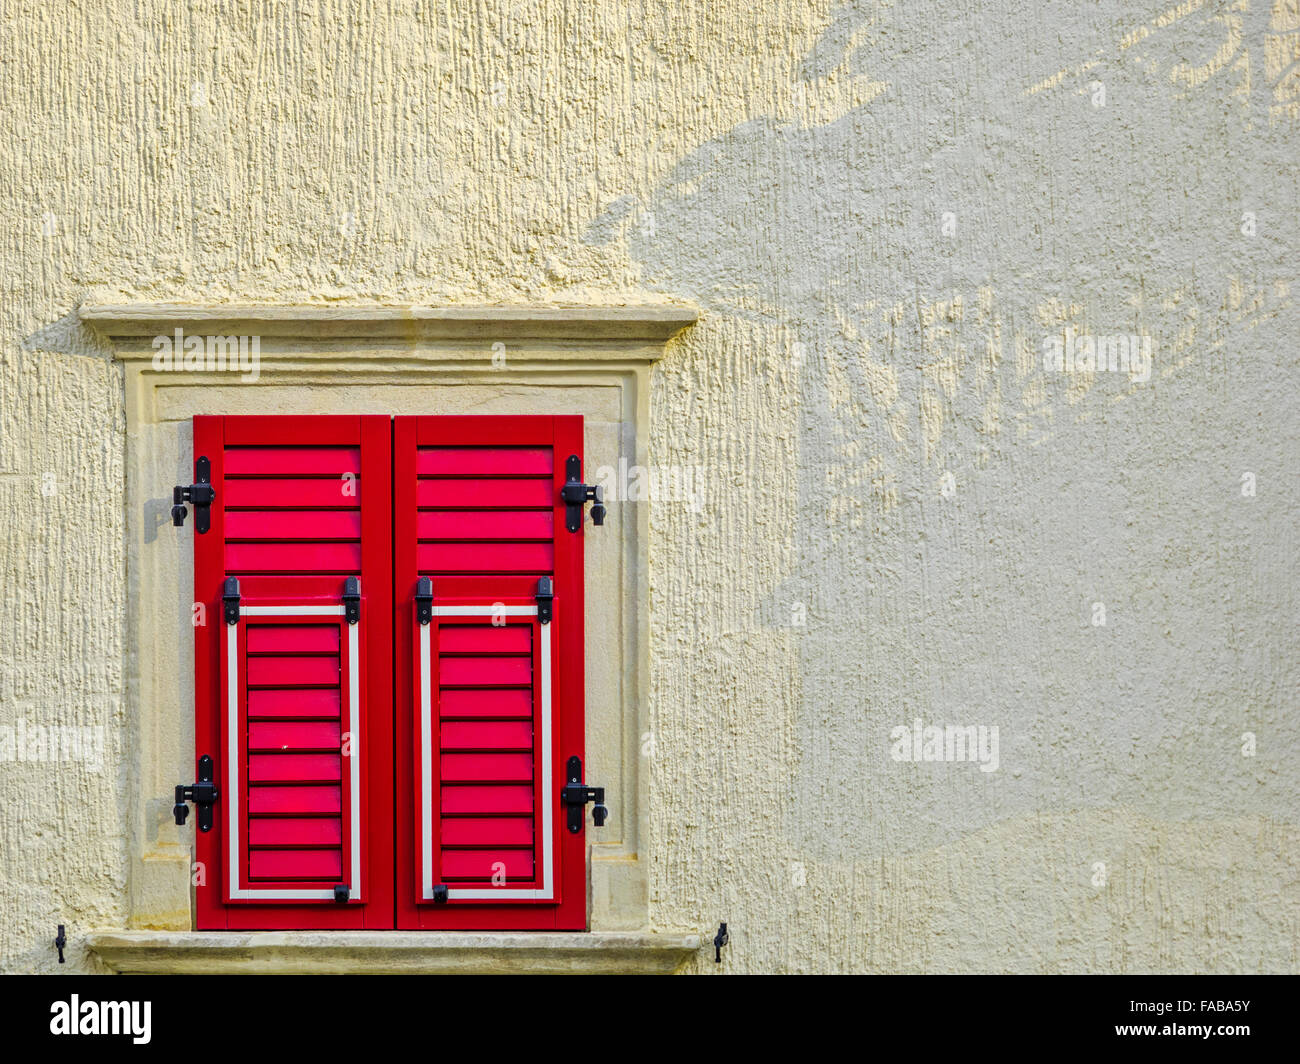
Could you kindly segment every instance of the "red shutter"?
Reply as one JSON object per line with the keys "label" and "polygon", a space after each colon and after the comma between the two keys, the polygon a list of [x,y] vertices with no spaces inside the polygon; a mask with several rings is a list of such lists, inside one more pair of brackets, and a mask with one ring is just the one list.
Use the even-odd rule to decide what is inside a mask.
{"label": "red shutter", "polygon": [[[581,417],[452,417],[396,418],[394,425],[396,632],[397,662],[398,925],[403,928],[582,929],[586,919],[584,834],[567,831],[559,797],[568,758],[583,758],[583,534],[566,532],[560,494],[568,455],[583,455]],[[552,581],[551,619],[544,624],[538,615],[537,591],[540,578]],[[431,579],[430,619],[421,624],[415,595],[420,577]]]}
{"label": "red shutter", "polygon": [[[194,456],[208,458],[215,492],[209,532],[195,532],[195,599],[205,607],[207,622],[196,627],[196,759],[211,755],[219,794],[212,832],[196,832],[199,867],[197,889],[198,928],[392,928],[391,442],[389,417],[195,417]],[[229,591],[228,577],[237,580],[239,617],[233,625],[223,617],[223,589]],[[349,578],[359,579],[359,618],[346,618],[343,594]]]}

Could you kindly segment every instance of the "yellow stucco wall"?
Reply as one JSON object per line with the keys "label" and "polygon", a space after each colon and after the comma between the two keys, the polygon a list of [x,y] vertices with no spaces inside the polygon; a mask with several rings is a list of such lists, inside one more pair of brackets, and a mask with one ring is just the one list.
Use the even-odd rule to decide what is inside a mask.
{"label": "yellow stucco wall", "polygon": [[[1300,14],[1292,0],[951,5],[657,0],[628,3],[90,3],[67,8],[9,0],[0,5],[0,262],[0,514],[5,639],[0,642],[0,722],[102,728],[101,762],[0,762],[0,971],[54,970],[54,925],[70,926],[69,970],[95,969],[77,934],[128,920],[125,701],[134,663],[125,635],[123,370],[75,314],[80,302],[617,302],[664,297],[694,301],[705,314],[653,370],[650,461],[693,472],[701,504],[656,503],[650,517],[650,897],[654,928],[732,931],[724,970],[1294,971],[1300,929],[1294,560],[1296,436],[1296,140]],[[1000,768],[894,761],[890,732],[915,720],[999,727]],[[1044,370],[1044,341],[1070,327],[1078,334],[1151,338],[1151,378]]]}

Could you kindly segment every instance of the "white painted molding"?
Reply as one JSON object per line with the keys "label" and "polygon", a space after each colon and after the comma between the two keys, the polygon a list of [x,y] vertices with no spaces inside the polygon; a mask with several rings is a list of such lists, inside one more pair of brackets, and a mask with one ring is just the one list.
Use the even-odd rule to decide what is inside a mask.
{"label": "white painted molding", "polygon": [[[299,339],[389,339],[419,341],[470,339],[539,339],[593,341],[664,342],[699,319],[697,307],[670,303],[608,306],[520,305],[401,306],[383,305],[217,305],[142,303],[138,304],[83,304],[78,311],[82,321],[111,340],[139,339],[172,334],[177,327],[191,334],[252,335]],[[136,357],[128,347],[118,357]]]}
{"label": "white painted molding", "polygon": [[187,932],[102,930],[87,935],[88,947],[116,972],[127,974],[236,973],[322,974],[337,973],[398,973],[671,974],[701,948],[701,935],[636,932],[413,932],[409,931]]}

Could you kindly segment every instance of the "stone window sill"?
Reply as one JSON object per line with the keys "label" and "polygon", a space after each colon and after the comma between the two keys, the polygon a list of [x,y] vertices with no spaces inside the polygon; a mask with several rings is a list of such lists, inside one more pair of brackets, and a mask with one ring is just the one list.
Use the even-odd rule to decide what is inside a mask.
{"label": "stone window sill", "polygon": [[377,974],[381,973],[436,974],[671,974],[702,946],[700,935],[632,932],[393,932],[389,931],[201,932],[103,930],[88,935],[88,946],[114,971],[124,974]]}

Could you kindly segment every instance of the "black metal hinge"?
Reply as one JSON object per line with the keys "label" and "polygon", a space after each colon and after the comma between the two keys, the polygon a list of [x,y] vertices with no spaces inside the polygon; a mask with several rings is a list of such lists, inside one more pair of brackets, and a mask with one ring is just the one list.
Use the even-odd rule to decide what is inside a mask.
{"label": "black metal hinge", "polygon": [[568,759],[566,766],[567,781],[561,791],[561,801],[567,808],[567,826],[570,833],[578,833],[582,830],[585,818],[585,805],[589,802],[595,802],[592,812],[594,826],[600,827],[604,825],[608,812],[604,804],[604,787],[587,787],[582,781],[582,761],[574,755]]}
{"label": "black metal hinge", "polygon": [[67,943],[65,932],[65,925],[61,924],[57,926],[57,935],[54,944],[58,952],[58,963],[61,964],[65,963],[64,953]]}
{"label": "black metal hinge", "polygon": [[350,897],[350,887],[346,884],[338,884],[333,887],[333,897],[335,902],[340,904],[347,903]]}
{"label": "black metal hinge", "polygon": [[359,622],[361,593],[359,578],[354,576],[346,577],[342,598],[344,606],[344,615],[348,624],[355,624]]}
{"label": "black metal hinge", "polygon": [[191,785],[177,785],[175,791],[174,818],[178,826],[185,824],[189,812],[186,802],[192,801],[196,807],[198,828],[202,832],[209,832],[213,825],[213,815],[212,806],[219,798],[219,792],[213,781],[213,759],[206,754],[199,758],[198,769],[199,781]]}
{"label": "black metal hinge", "polygon": [[222,595],[223,605],[223,620],[228,625],[236,625],[239,619],[241,594],[238,579],[234,577],[227,577],[224,582]]}
{"label": "black metal hinge", "polygon": [[433,585],[430,577],[420,577],[417,582],[415,596],[418,624],[425,625],[431,623],[433,612]]}
{"label": "black metal hinge", "polygon": [[597,526],[602,525],[606,514],[606,508],[603,503],[603,493],[601,487],[588,485],[582,482],[582,460],[575,454],[569,456],[566,462],[566,480],[561,489],[561,497],[566,506],[566,529],[572,533],[578,531],[582,526],[584,504],[589,501],[594,503],[591,510],[592,523]]}
{"label": "black metal hinge", "polygon": [[195,462],[195,472],[196,482],[188,486],[175,485],[173,489],[173,503],[171,514],[174,526],[179,527],[183,525],[186,513],[184,503],[188,502],[193,506],[195,515],[195,527],[198,534],[206,534],[210,528],[210,507],[215,498],[215,489],[211,483],[210,460],[205,456],[199,456]]}
{"label": "black metal hinge", "polygon": [[552,618],[553,600],[553,584],[550,577],[541,577],[538,581],[536,593],[537,616],[539,624],[549,624]]}
{"label": "black metal hinge", "polygon": [[446,903],[449,899],[449,889],[447,885],[443,884],[437,884],[432,889],[432,900],[437,904]]}

